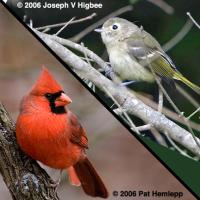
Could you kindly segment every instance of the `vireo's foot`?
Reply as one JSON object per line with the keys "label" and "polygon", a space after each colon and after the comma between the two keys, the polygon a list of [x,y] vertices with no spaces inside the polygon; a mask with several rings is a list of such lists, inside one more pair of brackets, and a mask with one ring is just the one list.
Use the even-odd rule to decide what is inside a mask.
{"label": "vireo's foot", "polygon": [[109,78],[111,78],[112,77],[114,73],[111,67],[107,68],[105,70],[105,76]]}
{"label": "vireo's foot", "polygon": [[121,86],[127,86],[131,84],[137,82],[135,81],[131,80],[133,81],[129,81],[121,83]]}

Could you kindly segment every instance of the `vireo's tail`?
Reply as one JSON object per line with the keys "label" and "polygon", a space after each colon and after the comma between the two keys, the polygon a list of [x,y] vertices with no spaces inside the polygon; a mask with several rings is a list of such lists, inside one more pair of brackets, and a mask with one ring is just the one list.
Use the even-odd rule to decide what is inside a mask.
{"label": "vireo's tail", "polygon": [[179,80],[185,84],[198,94],[200,95],[200,87],[196,85],[183,76],[181,73],[177,73],[177,71],[174,75],[174,78],[178,80]]}

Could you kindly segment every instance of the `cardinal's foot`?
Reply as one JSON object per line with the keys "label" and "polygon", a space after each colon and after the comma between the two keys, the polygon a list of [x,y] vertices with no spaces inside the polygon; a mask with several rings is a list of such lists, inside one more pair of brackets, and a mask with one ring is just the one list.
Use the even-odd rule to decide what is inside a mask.
{"label": "cardinal's foot", "polygon": [[61,169],[60,172],[59,179],[55,181],[51,179],[50,182],[50,187],[52,187],[55,188],[56,190],[59,185],[61,181],[62,171]]}
{"label": "cardinal's foot", "polygon": [[51,179],[50,182],[50,187],[57,189],[57,188],[59,185],[61,181],[61,178],[60,178],[56,181],[55,181]]}

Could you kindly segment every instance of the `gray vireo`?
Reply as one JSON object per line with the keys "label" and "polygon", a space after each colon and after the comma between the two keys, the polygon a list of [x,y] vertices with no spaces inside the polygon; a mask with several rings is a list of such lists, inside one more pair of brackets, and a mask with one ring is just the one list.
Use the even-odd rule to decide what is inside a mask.
{"label": "gray vireo", "polygon": [[181,81],[192,89],[200,95],[200,87],[192,83],[179,72],[170,58],[162,49],[160,45],[156,39],[151,35],[133,23],[125,19],[115,17],[108,20],[103,24],[102,28],[95,29],[96,32],[100,32],[103,41],[107,49],[111,66],[114,73],[122,80],[128,80],[141,81],[152,82],[156,79],[151,70],[152,69],[155,74],[162,78],[173,80],[173,79]]}

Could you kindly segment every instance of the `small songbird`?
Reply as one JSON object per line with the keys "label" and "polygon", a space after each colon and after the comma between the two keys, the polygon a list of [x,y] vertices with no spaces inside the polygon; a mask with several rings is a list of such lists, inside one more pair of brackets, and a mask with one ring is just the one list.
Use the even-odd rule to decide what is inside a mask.
{"label": "small songbird", "polygon": [[118,17],[109,19],[104,23],[102,28],[95,29],[96,32],[100,32],[103,41],[107,49],[111,66],[113,71],[122,81],[125,80],[152,82],[155,81],[155,77],[152,72],[152,71],[158,76],[166,80],[173,81],[174,79],[182,82],[188,86],[197,93],[200,94],[200,87],[194,84],[182,75],[176,68],[174,64],[170,58],[162,49],[160,45],[156,39],[150,34],[143,30],[133,23],[125,19],[120,18],[116,18]]}
{"label": "small songbird", "polygon": [[66,95],[61,87],[45,67],[43,67],[43,71],[29,93],[24,97],[21,103],[20,113],[17,120],[16,127],[16,134],[17,140],[22,150],[32,158],[39,161],[52,168],[59,169],[67,169],[68,171],[69,177],[71,184],[77,186],[81,185],[86,194],[94,197],[98,196],[104,198],[108,197],[107,189],[86,155],[85,151],[88,147],[88,140],[84,129],[78,121],[76,116],[69,110],[65,106],[73,101]]}

